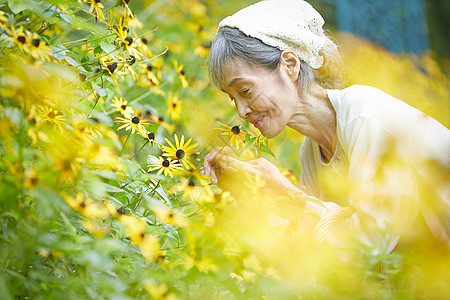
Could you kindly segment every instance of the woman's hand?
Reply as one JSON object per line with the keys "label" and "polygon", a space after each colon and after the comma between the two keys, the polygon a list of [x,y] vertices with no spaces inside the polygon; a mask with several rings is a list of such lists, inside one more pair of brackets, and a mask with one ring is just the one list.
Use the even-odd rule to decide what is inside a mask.
{"label": "woman's hand", "polygon": [[217,147],[209,154],[205,156],[203,174],[211,177],[212,183],[218,185],[223,189],[228,189],[229,184],[227,179],[232,179],[231,181],[237,184],[242,184],[246,177],[244,176],[248,175],[253,178],[258,177],[265,183],[265,189],[269,192],[277,196],[288,196],[294,193],[299,196],[303,195],[303,192],[293,184],[285,177],[281,173],[277,167],[264,158],[260,158],[246,162],[241,161],[235,158],[233,150],[229,147],[225,147],[223,148]]}

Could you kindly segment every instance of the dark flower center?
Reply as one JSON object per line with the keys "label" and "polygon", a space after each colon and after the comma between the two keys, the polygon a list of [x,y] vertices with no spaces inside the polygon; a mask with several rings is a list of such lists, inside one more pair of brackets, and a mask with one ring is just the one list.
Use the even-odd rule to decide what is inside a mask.
{"label": "dark flower center", "polygon": [[123,110],[126,110],[127,105],[126,107],[126,105],[122,105],[119,107]]}
{"label": "dark flower center", "polygon": [[188,183],[188,184],[190,187],[195,186],[195,183],[191,178]]}
{"label": "dark flower center", "polygon": [[133,124],[139,124],[140,120],[139,117],[136,116],[132,118],[131,121]]}
{"label": "dark flower center", "polygon": [[201,46],[206,49],[210,49],[212,44],[211,42],[206,42],[208,43],[203,43]]}
{"label": "dark flower center", "polygon": [[36,47],[39,47],[40,43],[40,39],[33,39],[32,41],[32,45]]}
{"label": "dark flower center", "polygon": [[121,207],[122,208],[117,209],[117,213],[121,215],[125,215],[126,213],[126,212],[125,208]]}
{"label": "dark flower center", "polygon": [[185,74],[184,70],[182,70],[181,69],[180,74],[184,76]]}
{"label": "dark flower center", "polygon": [[149,132],[147,135],[149,140],[154,140],[155,138],[155,134],[153,132]]}
{"label": "dark flower center", "polygon": [[172,107],[175,108],[176,108],[177,104],[176,103],[172,103]]}
{"label": "dark flower center", "polygon": [[56,114],[52,111],[50,112],[49,112],[47,116],[52,119],[55,118]]}
{"label": "dark flower center", "polygon": [[152,71],[153,70],[153,66],[149,65],[147,65],[147,69],[148,71]]}
{"label": "dark flower center", "polygon": [[25,44],[26,40],[24,36],[20,36],[18,37],[17,38],[17,39],[20,43]]}
{"label": "dark flower center", "polygon": [[95,3],[100,3],[102,1],[100,0],[95,0]]}
{"label": "dark flower center", "polygon": [[143,38],[141,40],[146,46],[148,42],[147,39]]}
{"label": "dark flower center", "polygon": [[163,122],[163,117],[159,117],[158,120],[161,122]]}
{"label": "dark flower center", "polygon": [[181,159],[185,157],[185,153],[182,149],[178,149],[176,152],[176,157],[179,159]]}
{"label": "dark flower center", "polygon": [[166,158],[162,163],[162,166],[165,167],[169,167],[170,163]]}
{"label": "dark flower center", "polygon": [[81,208],[85,208],[86,206],[85,202],[83,201],[80,205]]}
{"label": "dark flower center", "polygon": [[130,37],[126,37],[125,40],[128,44],[129,47],[133,42],[133,39]]}
{"label": "dark flower center", "polygon": [[214,193],[214,197],[216,202],[220,202],[221,200],[221,194],[216,193],[215,195]]}
{"label": "dark flower center", "polygon": [[115,71],[117,67],[117,63],[114,63],[107,66],[107,67],[110,72],[110,73],[114,73],[114,71]]}
{"label": "dark flower center", "polygon": [[231,128],[231,130],[235,135],[236,133],[236,135],[240,133],[240,129],[239,126],[235,126]]}
{"label": "dark flower center", "polygon": [[130,65],[133,65],[136,61],[136,59],[134,55],[130,55],[131,60],[129,62]]}

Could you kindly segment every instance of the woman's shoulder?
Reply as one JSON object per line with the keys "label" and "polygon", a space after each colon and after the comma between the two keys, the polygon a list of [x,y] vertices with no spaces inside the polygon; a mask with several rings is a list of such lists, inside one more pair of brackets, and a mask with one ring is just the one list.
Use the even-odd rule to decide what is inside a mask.
{"label": "woman's shoulder", "polygon": [[357,118],[365,118],[379,120],[402,117],[407,118],[416,118],[423,114],[415,108],[379,89],[371,86],[363,85],[353,85],[341,90],[328,90],[328,95],[337,115],[338,121],[345,123]]}

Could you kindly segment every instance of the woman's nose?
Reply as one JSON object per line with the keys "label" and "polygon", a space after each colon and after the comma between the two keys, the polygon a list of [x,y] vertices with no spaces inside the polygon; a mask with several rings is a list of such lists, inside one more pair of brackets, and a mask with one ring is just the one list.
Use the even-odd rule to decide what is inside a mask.
{"label": "woman's nose", "polygon": [[251,112],[251,108],[249,107],[247,103],[241,101],[237,101],[236,99],[236,106],[239,116],[244,119],[247,119]]}

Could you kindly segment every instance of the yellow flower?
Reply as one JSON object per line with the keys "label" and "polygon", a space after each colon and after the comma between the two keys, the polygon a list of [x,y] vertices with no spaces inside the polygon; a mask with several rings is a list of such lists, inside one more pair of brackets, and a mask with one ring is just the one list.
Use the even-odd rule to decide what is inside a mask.
{"label": "yellow flower", "polygon": [[229,140],[231,146],[235,145],[236,149],[240,149],[240,148],[244,147],[244,141],[241,139],[248,133],[242,130],[241,131],[241,126],[234,126],[232,127],[224,124],[220,122],[216,122],[218,123],[224,127],[225,128],[214,128],[221,131],[222,131],[221,135],[226,135],[230,137]]}
{"label": "yellow flower", "polygon": [[173,161],[169,158],[167,159],[163,157],[159,157],[157,158],[151,157],[151,160],[156,164],[154,165],[149,165],[149,167],[148,172],[153,171],[158,170],[157,176],[163,172],[166,177],[168,175],[173,178],[173,176],[172,172],[181,168],[181,165],[177,162]]}
{"label": "yellow flower", "polygon": [[189,161],[188,157],[193,154],[198,153],[198,149],[193,149],[199,144],[197,143],[191,145],[192,137],[184,143],[184,135],[182,135],[180,141],[175,133],[174,136],[175,146],[171,141],[166,138],[165,139],[169,146],[162,145],[162,148],[165,153],[162,155],[166,157],[171,157],[172,159],[177,160],[182,163],[186,169],[192,168],[196,167]]}
{"label": "yellow flower", "polygon": [[181,81],[183,88],[185,88],[189,86],[189,85],[186,79],[184,70],[183,69],[183,65],[179,65],[178,62],[179,61],[173,61],[173,64],[175,68],[177,71],[179,77]]}
{"label": "yellow flower", "polygon": [[172,293],[168,293],[168,288],[166,284],[157,285],[152,283],[145,283],[144,286],[145,290],[149,293],[153,300],[175,300],[178,298]]}
{"label": "yellow flower", "polygon": [[161,144],[155,141],[155,134],[152,132],[145,130],[144,133],[143,137],[151,144],[151,146],[155,145],[159,148],[161,148]]}
{"label": "yellow flower", "polygon": [[182,103],[178,98],[177,94],[173,94],[172,92],[169,92],[167,101],[168,109],[166,113],[168,115],[170,115],[172,120],[178,120],[180,116]]}
{"label": "yellow flower", "polygon": [[6,39],[12,42],[18,46],[21,50],[27,53],[30,53],[29,46],[29,42],[30,42],[28,34],[24,32],[23,26],[21,26],[16,30],[12,24],[11,28],[5,27],[4,29],[9,36]]}
{"label": "yellow flower", "polygon": [[150,117],[150,118],[152,122],[157,124],[161,126],[166,129],[169,133],[172,133],[174,131],[175,127],[175,125],[166,123],[162,117],[158,117],[152,114]]}
{"label": "yellow flower", "polygon": [[103,3],[102,5],[101,0],[90,0],[90,4],[91,4],[90,8],[89,13],[93,13],[95,10],[95,15],[102,21],[104,21],[104,15],[102,9],[103,7],[104,9]]}
{"label": "yellow flower", "polygon": [[136,131],[140,134],[144,136],[145,129],[144,125],[149,124],[140,120],[139,116],[132,116],[134,117],[128,116],[130,117],[121,118],[123,117],[118,117],[116,118],[116,122],[124,123],[116,130],[118,131],[124,127],[126,131],[131,130],[131,133],[134,133]]}
{"label": "yellow flower", "polygon": [[0,28],[4,28],[7,26],[5,26],[8,21],[8,19],[5,15],[5,12],[4,11],[0,11]]}
{"label": "yellow flower", "polygon": [[157,206],[153,207],[153,209],[158,220],[167,224],[175,226],[183,227],[187,225],[187,220],[184,215],[174,210],[161,206]]}
{"label": "yellow flower", "polygon": [[30,54],[36,59],[40,59],[50,61],[50,57],[49,54],[51,50],[39,36],[35,33],[31,34],[31,32],[27,32],[28,38],[31,44],[29,47]]}
{"label": "yellow flower", "polygon": [[213,194],[212,195],[209,201],[211,203],[215,203],[221,205],[225,205],[234,201],[234,199],[229,192],[225,191],[226,192],[217,192]]}
{"label": "yellow flower", "polygon": [[207,57],[209,54],[211,46],[211,42],[208,42],[204,43],[198,44],[194,51],[195,54],[200,56],[201,57]]}
{"label": "yellow flower", "polygon": [[107,57],[100,57],[99,60],[103,66],[105,70],[107,70],[115,86],[116,90],[119,90],[118,84],[115,78],[114,73],[118,70],[118,66],[117,62],[111,61],[107,62],[106,60],[110,60],[109,56]]}
{"label": "yellow flower", "polygon": [[111,106],[115,107],[120,113],[126,117],[132,117],[130,116],[134,114],[133,108],[132,107],[127,105],[128,104],[127,101],[122,98],[119,98],[115,97],[113,98]]}
{"label": "yellow flower", "polygon": [[128,35],[129,31],[129,30],[125,25],[125,21],[123,17],[119,17],[118,19],[118,23],[113,27],[114,32],[118,35],[116,40],[123,45],[128,54],[133,55],[137,58],[140,59],[141,57],[141,53],[137,50],[137,46],[132,37]]}
{"label": "yellow flower", "polygon": [[39,180],[38,175],[36,169],[32,168],[34,169],[28,169],[24,171],[24,186],[29,189],[31,190],[34,189],[35,186]]}
{"label": "yellow flower", "polygon": [[128,2],[131,0],[118,0],[116,4],[118,6],[124,6],[125,8],[125,12],[127,13],[127,17],[133,19],[133,14],[131,10],[128,5]]}
{"label": "yellow flower", "polygon": [[42,121],[47,122],[56,126],[60,128],[61,132],[62,130],[62,126],[65,124],[63,115],[62,113],[47,106],[41,106],[37,108],[37,119],[40,123]]}
{"label": "yellow flower", "polygon": [[206,201],[203,199],[209,199],[213,194],[208,184],[202,185],[198,185],[192,177],[188,179],[185,179],[181,182],[175,185],[171,189],[175,192],[183,192],[183,200],[192,202],[193,201],[199,203],[203,203]]}
{"label": "yellow flower", "polygon": [[94,217],[92,218],[102,217],[106,216],[106,210],[102,207],[94,202],[91,198],[86,198],[82,192],[79,192],[74,199],[73,197],[72,197],[68,195],[64,195],[64,197],[67,203],[74,209],[78,211],[82,214],[87,217]]}
{"label": "yellow flower", "polygon": [[149,64],[144,64],[142,65],[144,73],[147,74],[147,77],[153,84],[158,85],[160,84],[159,80],[157,78],[154,73],[154,71],[155,71],[153,66]]}

